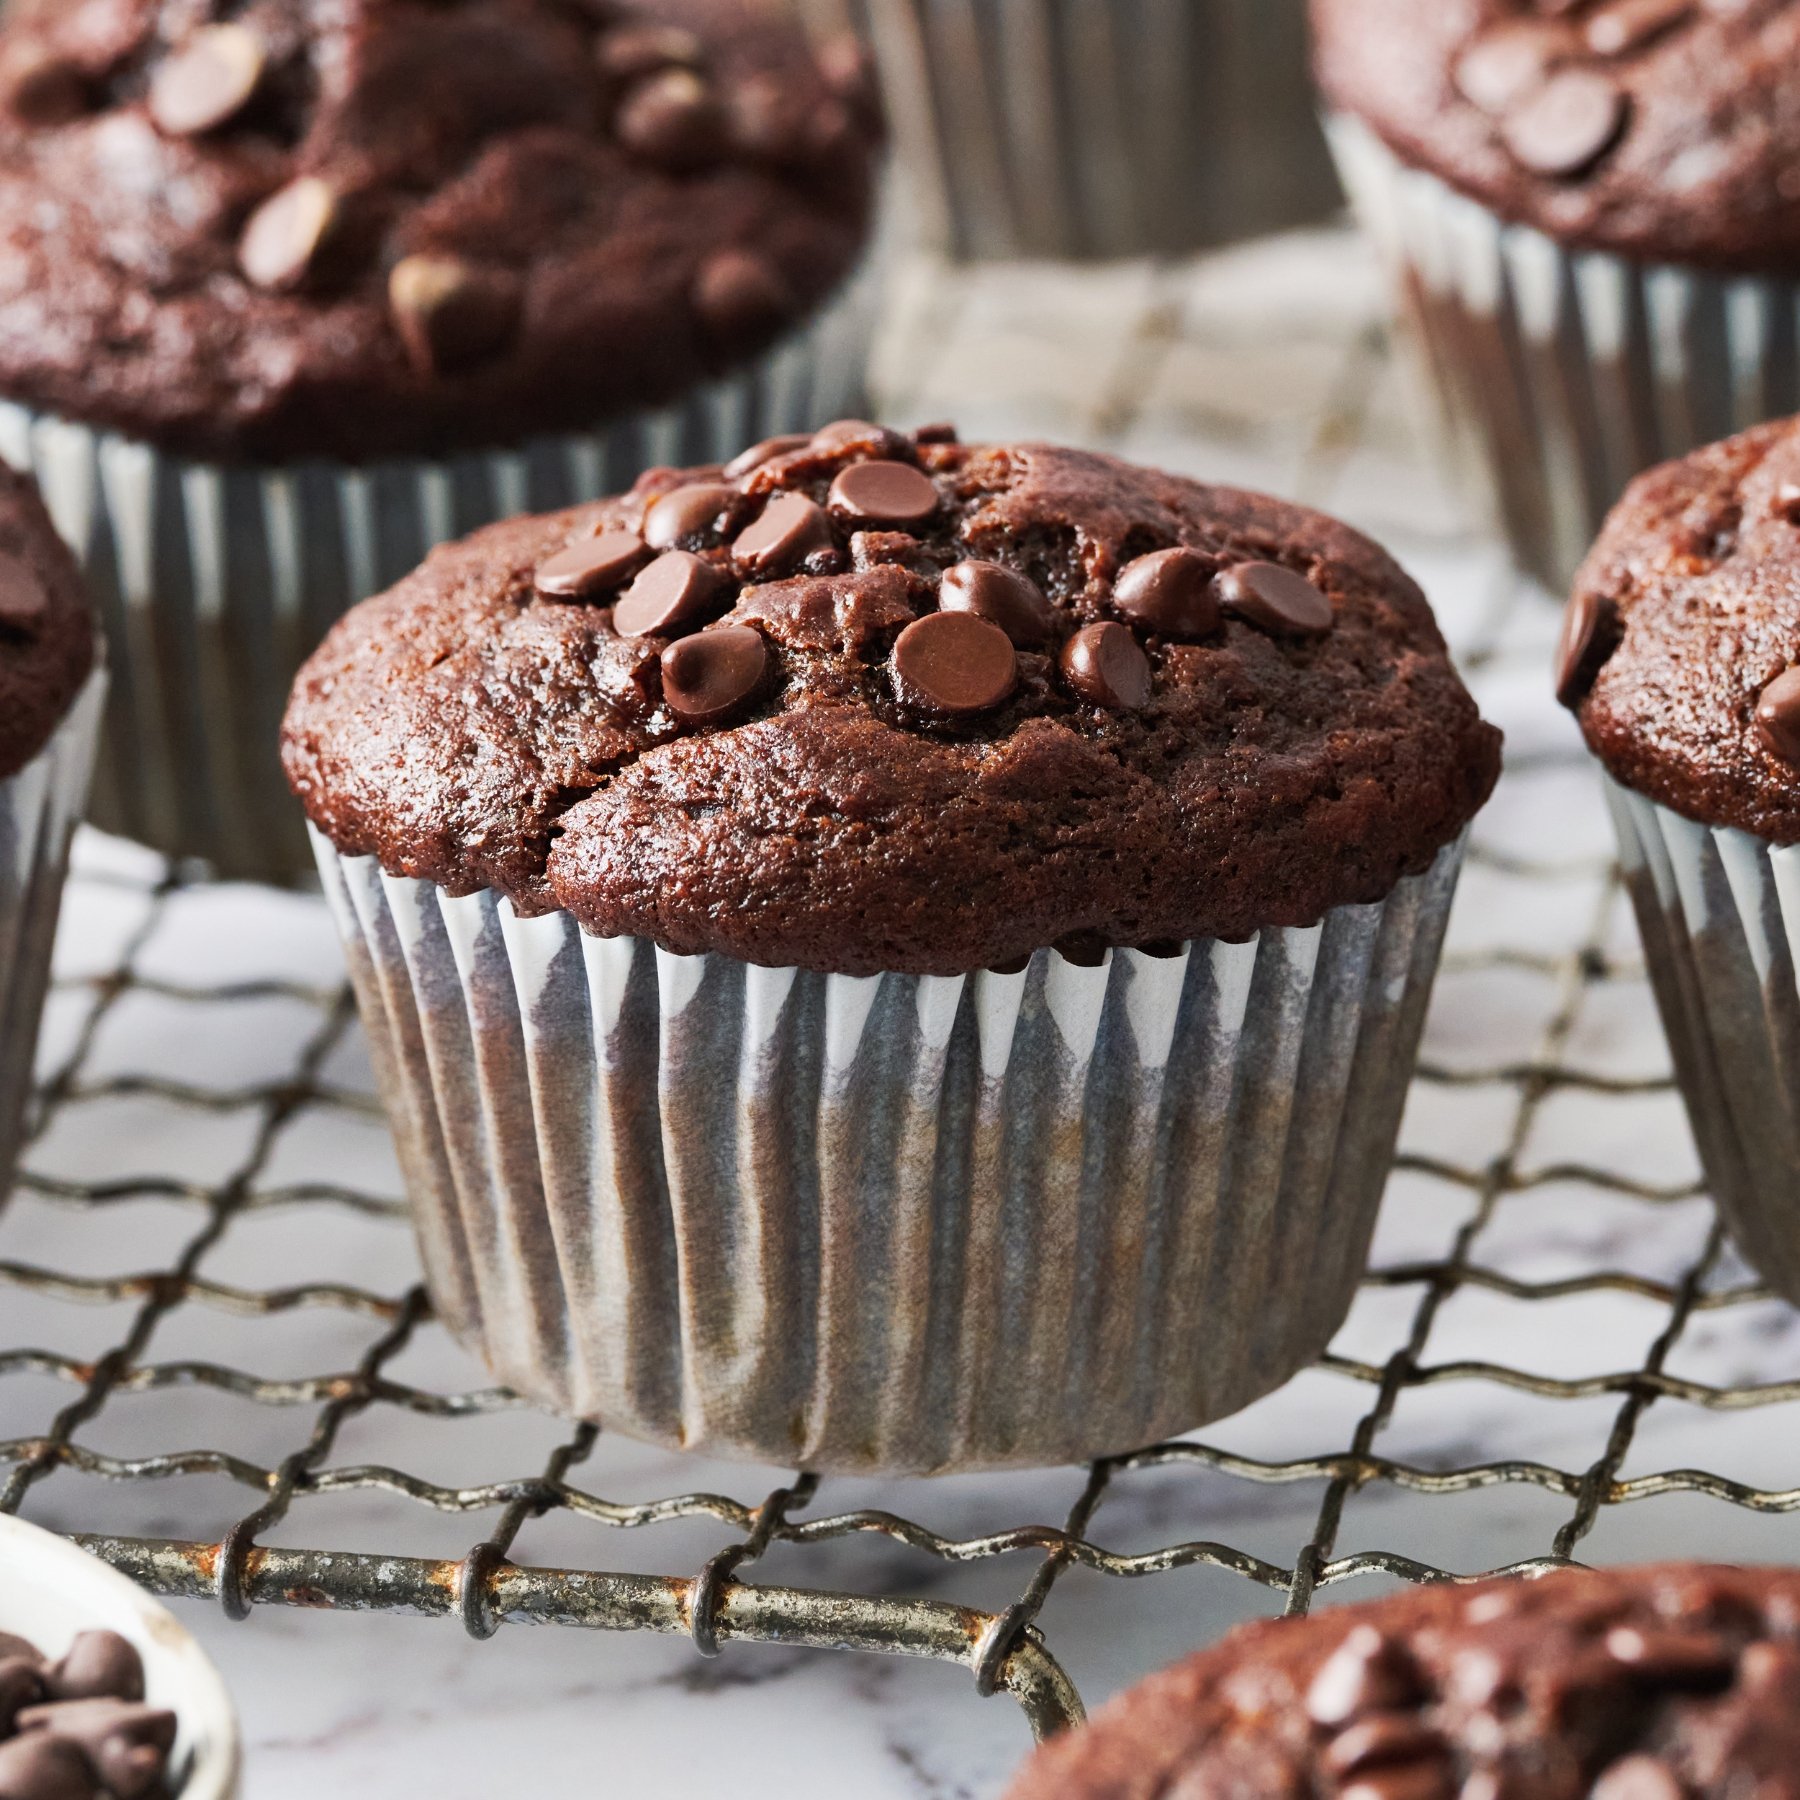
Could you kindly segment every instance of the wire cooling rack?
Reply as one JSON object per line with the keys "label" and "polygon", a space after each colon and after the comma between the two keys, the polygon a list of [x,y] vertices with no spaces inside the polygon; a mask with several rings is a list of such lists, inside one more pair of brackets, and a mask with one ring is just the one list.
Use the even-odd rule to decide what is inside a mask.
{"label": "wire cooling rack", "polygon": [[[917,284],[889,350],[896,417],[963,408],[994,428],[1057,431],[1330,502],[1383,530],[1427,579],[1485,708],[1509,727],[1509,774],[1477,832],[1371,1276],[1333,1352],[1279,1395],[1196,1437],[1043,1479],[1024,1506],[1007,1480],[886,1485],[692,1464],[554,1421],[482,1381],[431,1315],[323,905],[308,897],[217,885],[108,839],[83,838],[69,900],[26,1169],[0,1219],[0,1507],[63,1529],[152,1588],[245,1615],[256,1606],[406,1609],[455,1620],[479,1639],[509,1620],[688,1635],[702,1655],[748,1640],[938,1659],[1017,1701],[1040,1736],[1080,1718],[1083,1702],[1058,1656],[1054,1603],[1070,1590],[1137,1595],[1187,1569],[1246,1586],[1263,1610],[1306,1611],[1325,1591],[1632,1554],[1655,1506],[1697,1554],[1743,1543],[1744,1522],[1800,1512],[1791,1407],[1800,1406],[1800,1327],[1736,1261],[1704,1198],[1613,869],[1592,777],[1542,689],[1554,614],[1460,526],[1411,455],[1365,264],[1345,241],[1325,235],[1190,269],[1035,277],[1023,308],[1004,271]],[[1270,1493],[1272,1525],[1252,1533],[1250,1494]]]}

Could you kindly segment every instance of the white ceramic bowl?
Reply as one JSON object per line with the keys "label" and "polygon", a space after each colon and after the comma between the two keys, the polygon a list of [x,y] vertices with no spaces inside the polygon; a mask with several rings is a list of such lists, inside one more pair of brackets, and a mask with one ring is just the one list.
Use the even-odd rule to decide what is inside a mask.
{"label": "white ceramic bowl", "polygon": [[167,1609],[126,1577],[64,1539],[5,1514],[0,1514],[0,1630],[26,1638],[51,1659],[62,1655],[79,1632],[96,1628],[114,1630],[135,1644],[145,1665],[147,1702],[174,1712],[179,1720],[170,1787],[177,1800],[233,1800],[239,1791],[240,1747],[235,1714],[224,1683],[195,1640]]}

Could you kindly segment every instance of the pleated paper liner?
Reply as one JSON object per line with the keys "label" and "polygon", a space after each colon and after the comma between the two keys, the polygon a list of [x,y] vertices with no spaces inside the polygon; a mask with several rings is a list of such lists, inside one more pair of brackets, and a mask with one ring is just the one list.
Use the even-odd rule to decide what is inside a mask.
{"label": "pleated paper liner", "polygon": [[1800,984],[1800,847],[1779,848],[1739,830],[1707,828],[1608,780],[1607,791],[1619,839],[1623,874],[1634,905],[1653,986],[1709,1185],[1743,1253],[1769,1283],[1789,1299],[1800,1303]]}
{"label": "pleated paper liner", "polygon": [[107,684],[103,668],[91,676],[45,747],[23,769],[0,783],[0,1205],[4,1201],[30,1088],[34,1055],[71,840],[85,805]]}
{"label": "pleated paper liner", "polygon": [[1327,125],[1333,150],[1359,216],[1379,247],[1436,396],[1449,454],[1506,535],[1520,566],[1561,597],[1610,509],[1633,475],[1766,419],[1800,411],[1800,284],[1776,278],[1727,277],[1564,247],[1538,231],[1503,221],[1431,175],[1403,164],[1363,123],[1340,115]]}
{"label": "pleated paper liner", "polygon": [[499,1379],[552,1409],[667,1445],[824,1471],[913,1472],[1069,1462],[1174,1435],[1240,1409],[1316,1358],[1345,1316],[1361,1272],[1391,1158],[1462,852],[1458,843],[1381,904],[1340,908],[1314,928],[1273,930],[1244,945],[1197,941],[1172,958],[1117,951],[1093,968],[1042,951],[1022,973],[950,978],[828,976],[585,936],[566,913],[524,920],[490,890],[459,898],[336,851],[315,833],[321,875],[342,932],[438,1308]]}
{"label": "pleated paper liner", "polygon": [[432,547],[499,518],[571,505],[626,489],[646,466],[724,461],[755,440],[860,412],[879,281],[873,261],[807,329],[757,362],[671,406],[619,418],[591,432],[453,460],[353,466],[232,467],[168,458],[150,446],[0,403],[0,456],[37,475],[56,523],[81,557],[113,651],[115,676],[93,800],[95,822],[177,856],[202,856],[227,875],[286,881],[311,873],[312,857],[280,770],[277,734],[297,668],[341,613],[409,573]]}

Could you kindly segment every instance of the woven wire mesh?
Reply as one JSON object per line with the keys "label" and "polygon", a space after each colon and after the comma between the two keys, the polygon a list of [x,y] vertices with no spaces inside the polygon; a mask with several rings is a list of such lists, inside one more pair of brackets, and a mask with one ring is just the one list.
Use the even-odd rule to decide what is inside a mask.
{"label": "woven wire mesh", "polygon": [[[1701,1192],[1586,767],[1541,694],[1551,610],[1452,534],[1410,547],[1462,596],[1445,615],[1476,692],[1512,727],[1509,776],[1477,833],[1374,1265],[1352,1320],[1320,1367],[1234,1422],[1059,1476],[1061,1507],[994,1521],[1014,1491],[1002,1485],[879,1485],[686,1465],[541,1416],[461,1362],[416,1281],[404,1210],[322,906],[308,898],[219,886],[106,840],[84,839],[72,884],[31,1146],[0,1230],[0,1507],[64,1529],[160,1592],[211,1599],[238,1618],[258,1604],[407,1609],[455,1617],[480,1638],[508,1619],[685,1634],[706,1654],[736,1638],[938,1658],[1015,1697],[1040,1734],[1080,1717],[1081,1699],[1058,1660],[1049,1602],[1075,1575],[1128,1588],[1200,1568],[1261,1589],[1266,1605],[1301,1613],[1330,1587],[1548,1567],[1582,1557],[1609,1522],[1659,1498],[1765,1516],[1800,1511],[1800,1489],[1769,1473],[1800,1390],[1793,1319],[1736,1262]],[[1240,271],[1242,343],[1224,342],[1216,274],[1135,276],[1129,293],[1079,284],[1040,328],[1027,390],[1040,395],[1060,345],[1073,391],[1061,429],[1174,461],[1158,432],[1195,433],[1192,407],[1212,408],[1194,464],[1296,453],[1288,486],[1323,501],[1388,490],[1389,358],[1351,300],[1277,336]],[[930,412],[980,334],[984,294],[935,282],[917,295],[897,415]],[[1314,363],[1313,392],[1285,396],[1298,435],[1261,430],[1285,395],[1258,389],[1241,430],[1218,415],[1219,369],[1260,347],[1262,379]],[[1207,1529],[1242,1516],[1247,1491],[1301,1494],[1253,1549]],[[1099,380],[1078,354],[1100,294],[1124,320]],[[1346,248],[1327,241],[1304,251],[1316,276],[1349,282]],[[1510,1502],[1497,1526],[1439,1507],[1497,1492]],[[1704,1511],[1683,1523],[1696,1549],[1718,1541],[1724,1522]],[[685,1561],[670,1527],[700,1526],[704,1550]],[[527,1553],[552,1524],[562,1567]],[[1670,1459],[1717,1452],[1737,1473]],[[173,1396],[225,1409],[159,1413]],[[1428,511],[1413,474],[1409,517]],[[421,1551],[419,1520],[443,1523]]]}

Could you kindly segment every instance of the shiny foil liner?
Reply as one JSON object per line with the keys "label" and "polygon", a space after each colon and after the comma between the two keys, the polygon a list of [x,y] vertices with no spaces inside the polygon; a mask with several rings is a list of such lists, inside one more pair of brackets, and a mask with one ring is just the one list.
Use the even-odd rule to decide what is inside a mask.
{"label": "shiny foil liner", "polygon": [[150,446],[0,402],[0,457],[36,475],[59,528],[81,558],[114,655],[113,688],[93,797],[94,822],[176,856],[202,856],[226,875],[285,881],[311,873],[312,859],[278,761],[279,728],[293,679],[303,661],[343,611],[408,574],[432,547],[499,518],[566,506],[625,490],[646,466],[724,461],[761,436],[806,429],[861,410],[878,281],[871,263],[808,328],[757,362],[665,408],[624,416],[582,435],[553,437],[496,453],[369,465],[222,466],[167,457]]}
{"label": "shiny foil liner", "polygon": [[1568,248],[1528,227],[1507,223],[1433,176],[1405,165],[1361,122],[1340,115],[1327,123],[1332,149],[1359,216],[1379,247],[1436,395],[1449,453],[1503,530],[1520,565],[1560,596],[1567,592],[1608,511],[1635,474],[1761,421],[1800,411],[1800,283],[1776,278],[1730,277]]}
{"label": "shiny foil liner", "polygon": [[0,1205],[19,1147],[71,839],[86,800],[108,682],[103,668],[91,676],[44,748],[16,774],[0,783]]}
{"label": "shiny foil liner", "polygon": [[856,29],[874,46],[890,121],[917,228],[931,246],[962,258],[1086,258],[1176,254],[1329,215],[1342,201],[1320,133],[1308,74],[1303,0],[795,0],[818,30]]}
{"label": "shiny foil liner", "polygon": [[1743,1254],[1777,1291],[1800,1304],[1800,917],[1800,846],[1781,848],[1741,831],[1700,825],[1607,779],[1607,793],[1618,836],[1624,878],[1634,906],[1654,989],[1709,1186]]}
{"label": "shiny foil liner", "polygon": [[1244,945],[1197,941],[1172,958],[1117,951],[1093,968],[1041,951],[1023,972],[952,978],[826,976],[584,935],[566,912],[524,920],[490,890],[459,898],[336,851],[315,833],[320,872],[342,933],[439,1312],[500,1380],[552,1409],[669,1446],[825,1471],[922,1472],[1070,1462],[1151,1442],[1231,1413],[1282,1383],[1322,1352],[1352,1301],[1387,1175],[1462,852],[1458,843],[1379,905],[1339,908],[1314,928],[1273,930]]}

